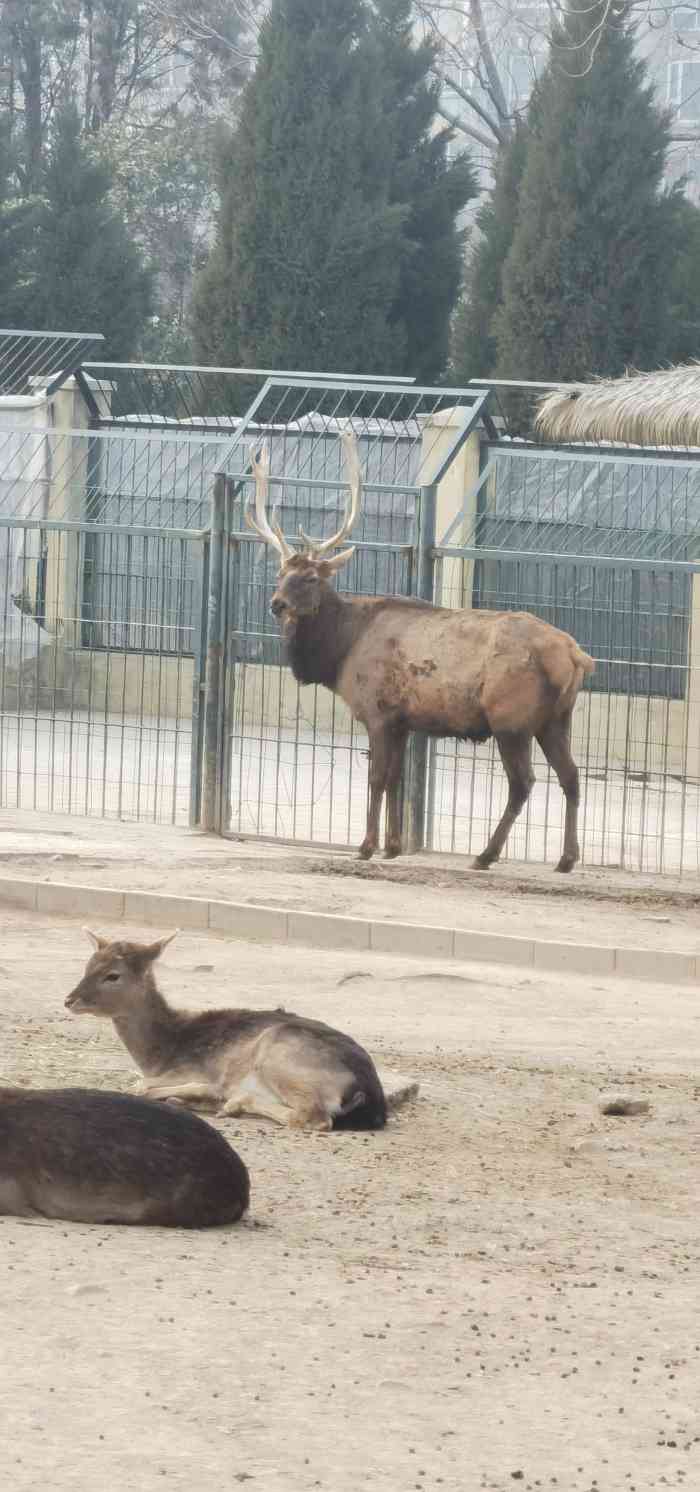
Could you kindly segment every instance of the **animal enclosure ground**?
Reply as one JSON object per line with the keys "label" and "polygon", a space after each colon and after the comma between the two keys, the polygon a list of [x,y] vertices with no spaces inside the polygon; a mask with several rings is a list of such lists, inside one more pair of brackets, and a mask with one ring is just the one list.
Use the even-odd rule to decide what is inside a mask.
{"label": "animal enclosure ground", "polygon": [[222,838],[172,826],[127,823],[6,809],[0,811],[0,875],[212,899],[501,933],[530,938],[636,948],[662,948],[697,953],[700,876],[647,876],[618,870],[578,867],[568,876],[557,875],[552,868],[504,862],[487,872],[472,872],[467,856],[409,855],[388,863],[378,856],[368,865],[349,852]]}
{"label": "animal enclosure ground", "polygon": [[[350,1029],[386,1067],[421,1076],[423,1094],[380,1134],[303,1135],[244,1118],[220,1125],[251,1168],[253,1208],[244,1226],[202,1234],[0,1219],[3,1348],[0,1361],[4,1485],[13,1492],[222,1488],[247,1483],[263,1492],[553,1489],[557,1492],[635,1492],[700,1484],[700,1333],[698,1199],[700,1016],[694,987],[550,977],[493,967],[259,946],[182,933],[162,959],[161,985],[174,1002],[189,1005],[282,1003]],[[0,909],[1,1073],[6,1082],[129,1088],[134,1071],[110,1024],[71,1017],[62,1005],[90,950],[77,924]],[[601,1118],[599,1095],[617,1085],[651,1100],[651,1114],[630,1119]]]}

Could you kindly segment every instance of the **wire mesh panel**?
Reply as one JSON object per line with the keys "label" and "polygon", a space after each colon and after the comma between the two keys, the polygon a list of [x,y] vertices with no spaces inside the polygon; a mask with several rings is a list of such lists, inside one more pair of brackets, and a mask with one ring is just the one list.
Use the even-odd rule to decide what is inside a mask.
{"label": "wire mesh panel", "polygon": [[[91,526],[47,521],[47,525],[3,522],[0,526],[0,796],[2,806],[166,823],[187,823],[190,810],[193,722],[200,654],[199,638],[193,625],[183,623],[182,608],[173,604],[173,595],[182,594],[185,576],[202,567],[203,545],[195,536],[137,532],[124,536],[134,543],[122,582],[132,588],[131,617],[140,605],[139,648],[124,648],[124,597],[116,595],[113,620],[92,616],[82,594],[82,578],[89,566],[89,548],[95,536]],[[139,589],[142,567],[163,578],[159,591]]]}
{"label": "wire mesh panel", "polygon": [[479,405],[474,395],[390,385],[370,388],[352,383],[271,379],[236,432],[236,446],[225,466],[235,485],[233,523],[238,542],[234,627],[237,665],[229,741],[231,828],[239,832],[346,845],[361,840],[366,816],[367,735],[329,689],[297,686],[282,654],[278,628],[268,609],[278,569],[278,557],[243,529],[243,510],[252,493],[249,462],[263,440],[270,447],[270,498],[284,532],[293,542],[299,526],[319,539],[338,529],[348,496],[340,434],[350,428],[356,436],[363,475],[362,513],[352,537],[357,550],[339,585],[350,594],[415,594],[419,488],[446,465],[469,429]]}
{"label": "wire mesh panel", "polygon": [[39,388],[56,387],[79,367],[86,354],[98,352],[105,338],[100,334],[91,334],[1,329],[0,334],[0,396],[32,394]]}
{"label": "wire mesh panel", "polygon": [[[89,386],[84,389],[100,427],[127,422],[135,426],[163,428],[174,425],[195,430],[235,429],[253,401],[270,378],[283,376],[299,384],[309,377],[298,371],[284,374],[279,370],[242,367],[228,368],[193,365],[85,362],[82,367]],[[375,377],[357,374],[349,378],[352,385],[381,382]],[[411,385],[412,378],[401,378],[398,384]],[[327,374],[330,380],[343,375]]]}
{"label": "wire mesh panel", "polygon": [[[596,659],[596,671],[581,693],[573,717],[572,750],[581,772],[582,794],[579,829],[583,862],[659,873],[697,871],[700,866],[700,644],[697,619],[700,602],[700,564],[655,564],[530,554],[522,556],[489,551],[483,560],[475,548],[465,558],[443,557],[437,563],[437,597],[445,606],[460,605],[471,592],[483,608],[503,611],[525,609],[570,632]],[[479,746],[440,740],[431,746],[430,843],[434,849],[479,854],[506,805],[507,783],[493,741]],[[536,786],[508,841],[507,854],[515,860],[556,863],[562,848],[565,804],[557,781],[535,745]]]}

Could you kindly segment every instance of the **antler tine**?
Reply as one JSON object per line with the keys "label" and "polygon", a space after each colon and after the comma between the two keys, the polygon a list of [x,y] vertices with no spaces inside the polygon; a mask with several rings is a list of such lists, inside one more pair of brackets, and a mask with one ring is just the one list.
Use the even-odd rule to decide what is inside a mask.
{"label": "antler tine", "polygon": [[292,557],[293,551],[284,538],[273,512],[272,525],[268,520],[266,514],[266,505],[268,500],[270,459],[269,446],[264,445],[259,454],[251,455],[251,467],[255,480],[255,520],[247,507],[245,516],[249,527],[268,543],[274,547],[285,561]]}
{"label": "antler tine", "polygon": [[340,529],[329,538],[315,545],[316,556],[321,556],[340,545],[352,530],[360,511],[362,494],[362,479],[357,440],[354,433],[350,428],[342,432],[341,438],[344,450],[349,493],[344,519]]}

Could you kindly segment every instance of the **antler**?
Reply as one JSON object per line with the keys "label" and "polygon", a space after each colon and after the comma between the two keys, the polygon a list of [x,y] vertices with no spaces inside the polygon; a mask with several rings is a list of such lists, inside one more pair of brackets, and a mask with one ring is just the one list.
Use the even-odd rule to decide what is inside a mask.
{"label": "antler", "polygon": [[[353,432],[349,429],[342,431],[341,438],[344,450],[347,478],[349,485],[349,495],[343,522],[339,530],[327,540],[315,541],[308,537],[300,528],[300,534],[304,541],[314,551],[314,558],[320,558],[339,545],[348,536],[354,525],[360,512],[362,493],[362,479],[357,441]],[[333,558],[333,568],[337,568],[351,556],[353,549]]]}
{"label": "antler", "polygon": [[285,539],[280,528],[275,519],[275,508],[273,511],[271,524],[267,519],[266,508],[269,491],[270,454],[268,445],[264,445],[258,455],[251,455],[251,467],[255,480],[255,520],[247,507],[245,514],[247,525],[267,543],[272,545],[279,553],[284,562],[295,553]]}

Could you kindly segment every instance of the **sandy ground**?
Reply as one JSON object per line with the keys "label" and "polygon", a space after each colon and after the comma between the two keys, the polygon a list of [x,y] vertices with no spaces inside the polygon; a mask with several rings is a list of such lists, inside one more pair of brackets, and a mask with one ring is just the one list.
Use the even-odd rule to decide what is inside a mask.
{"label": "sandy ground", "polygon": [[694,953],[699,950],[700,876],[661,877],[607,869],[578,868],[569,876],[559,876],[550,868],[506,863],[486,872],[473,872],[466,857],[421,854],[386,863],[379,856],[367,866],[350,853],[221,838],[171,826],[111,822],[5,809],[0,814],[0,875],[144,890],[290,908],[504,933],[517,936],[638,948],[667,948]]}
{"label": "sandy ground", "polygon": [[[321,1136],[288,1133],[251,1118],[221,1126],[251,1168],[253,1195],[250,1219],[238,1228],[196,1234],[1,1219],[2,1327],[0,1378],[4,1486],[13,1492],[227,1488],[247,1482],[265,1492],[554,1489],[558,1492],[623,1492],[700,1485],[700,1325],[698,1207],[700,1010],[694,988],[542,977],[489,967],[260,947],[182,933],[164,957],[161,978],[165,993],[180,1004],[284,1003],[352,1030],[384,1065],[422,1077],[423,1094],[380,1134]],[[110,1026],[65,1013],[61,1002],[81,971],[89,948],[76,925],[0,910],[2,1077],[38,1085],[131,1086],[134,1069]],[[600,1093],[621,1085],[653,1103],[647,1118],[603,1119],[597,1109]]]}

